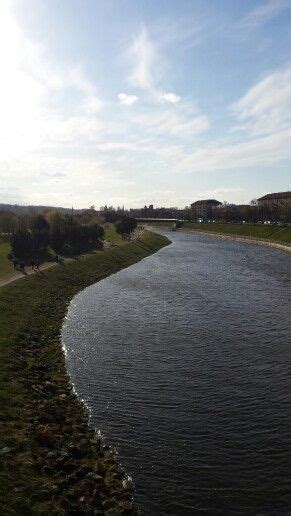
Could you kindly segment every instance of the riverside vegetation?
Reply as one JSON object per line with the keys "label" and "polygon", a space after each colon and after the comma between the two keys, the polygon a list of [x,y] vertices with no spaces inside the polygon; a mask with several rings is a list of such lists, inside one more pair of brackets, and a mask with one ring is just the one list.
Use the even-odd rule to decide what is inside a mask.
{"label": "riverside vegetation", "polygon": [[[181,231],[193,230],[191,231],[210,232],[225,235],[241,237],[280,243],[287,246],[291,244],[291,227],[286,226],[255,224],[224,223],[216,222],[205,222],[201,223],[195,222],[189,222],[185,221],[181,227]],[[157,226],[166,228],[169,227],[169,222],[154,222],[150,221],[150,226]]]}
{"label": "riverside vegetation", "polygon": [[2,514],[49,514],[54,515],[77,514],[139,514],[132,497],[132,487],[111,451],[88,424],[88,416],[83,405],[74,393],[66,369],[60,338],[60,331],[69,301],[79,291],[111,274],[144,258],[169,243],[167,237],[147,232],[138,240],[92,254],[50,269],[43,274],[35,274],[0,288],[0,371],[1,437],[0,506]]}
{"label": "riverside vegetation", "polygon": [[215,233],[232,235],[249,238],[253,238],[263,240],[268,240],[272,242],[276,242],[286,244],[291,244],[291,227],[257,224],[244,224],[222,223],[202,223],[188,222],[183,225],[183,229],[215,232]]}

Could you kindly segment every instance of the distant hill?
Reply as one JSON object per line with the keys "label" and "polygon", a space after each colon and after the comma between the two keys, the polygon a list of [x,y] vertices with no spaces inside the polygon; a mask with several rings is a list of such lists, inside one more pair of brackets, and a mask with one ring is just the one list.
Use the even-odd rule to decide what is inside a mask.
{"label": "distant hill", "polygon": [[[45,211],[52,210],[56,210],[65,213],[72,213],[72,208],[67,208],[50,206],[32,205],[22,205],[14,204],[16,205],[0,203],[0,211],[8,211],[20,215],[28,213],[41,213]],[[77,209],[73,209],[73,213],[81,213],[87,210]]]}

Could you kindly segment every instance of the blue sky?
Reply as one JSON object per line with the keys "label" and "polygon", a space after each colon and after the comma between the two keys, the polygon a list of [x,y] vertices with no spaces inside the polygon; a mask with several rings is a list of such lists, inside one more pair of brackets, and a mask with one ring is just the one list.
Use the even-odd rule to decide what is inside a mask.
{"label": "blue sky", "polygon": [[290,189],[291,131],[291,0],[146,0],[1,0],[0,5],[0,202],[60,205],[79,207],[109,205],[135,207],[149,204],[184,207],[199,198],[214,197],[221,201],[245,203],[265,193]]}

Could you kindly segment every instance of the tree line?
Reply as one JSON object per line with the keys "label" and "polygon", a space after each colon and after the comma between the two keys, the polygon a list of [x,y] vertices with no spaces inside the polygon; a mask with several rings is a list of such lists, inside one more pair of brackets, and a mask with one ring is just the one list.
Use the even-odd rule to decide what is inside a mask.
{"label": "tree line", "polygon": [[102,248],[102,241],[104,237],[104,228],[99,224],[93,221],[89,222],[85,222],[75,217],[57,212],[53,212],[46,216],[42,215],[33,215],[18,219],[18,226],[8,233],[11,245],[11,253],[12,257],[25,262],[37,259],[43,259],[47,258],[52,249],[56,255],[72,256],[80,254],[80,253]]}
{"label": "tree line", "polygon": [[3,237],[10,241],[11,247],[10,259],[30,263],[52,258],[52,251],[58,256],[73,256],[102,248],[105,234],[103,223],[107,221],[115,223],[116,232],[120,234],[125,238],[130,238],[131,232],[135,229],[137,224],[134,218],[127,217],[125,213],[107,210],[108,217],[98,215],[94,210],[90,209],[81,214],[67,214],[57,211],[52,211],[42,214],[31,213],[22,215],[17,215],[10,212],[0,212],[0,232]]}

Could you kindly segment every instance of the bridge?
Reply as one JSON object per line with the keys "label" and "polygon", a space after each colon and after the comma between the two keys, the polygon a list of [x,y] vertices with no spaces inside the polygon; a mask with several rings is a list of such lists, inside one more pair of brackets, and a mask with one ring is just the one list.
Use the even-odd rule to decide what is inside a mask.
{"label": "bridge", "polygon": [[179,222],[183,222],[183,220],[178,218],[159,218],[141,217],[134,217],[137,222],[170,222],[174,223]]}

